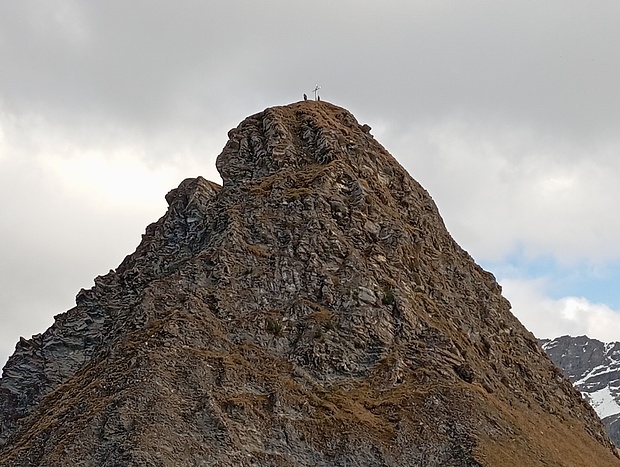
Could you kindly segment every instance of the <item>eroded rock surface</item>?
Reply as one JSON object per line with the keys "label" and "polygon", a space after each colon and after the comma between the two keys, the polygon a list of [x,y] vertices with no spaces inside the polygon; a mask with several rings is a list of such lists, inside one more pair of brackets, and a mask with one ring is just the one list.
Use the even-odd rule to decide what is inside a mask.
{"label": "eroded rock surface", "polygon": [[148,226],[140,246],[116,270],[96,279],[94,288],[78,293],[75,308],[57,317],[54,325],[42,334],[19,343],[0,379],[0,465],[169,466],[335,466],[340,465],[411,466],[620,465],[613,447],[598,418],[513,315],[492,274],[481,269],[450,237],[430,196],[348,111],[325,102],[308,101],[269,109],[247,118],[233,131],[216,164],[224,182],[222,187],[201,178],[188,179],[166,196],[170,208],[158,222]]}

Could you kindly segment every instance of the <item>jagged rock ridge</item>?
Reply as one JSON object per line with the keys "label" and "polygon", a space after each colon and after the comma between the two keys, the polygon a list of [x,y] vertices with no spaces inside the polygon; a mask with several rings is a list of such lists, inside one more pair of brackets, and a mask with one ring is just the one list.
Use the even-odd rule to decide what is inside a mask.
{"label": "jagged rock ridge", "polygon": [[19,343],[0,380],[0,465],[65,465],[69,461],[88,466],[298,465],[469,466],[560,465],[619,465],[618,459],[600,421],[513,315],[493,276],[479,267],[450,237],[430,196],[348,111],[328,103],[310,101],[272,108],[247,118],[233,131],[216,164],[224,182],[222,188],[201,178],[189,179],[167,195],[168,212],[148,228],[138,248],[114,271],[96,279],[94,288],[78,293],[76,307],[57,317],[55,324],[44,333]]}
{"label": "jagged rock ridge", "polygon": [[605,343],[585,336],[564,336],[554,339],[545,339],[539,341],[543,348],[554,363],[563,371],[565,375],[581,393],[594,409],[602,420],[612,440],[616,446],[620,446],[620,342]]}

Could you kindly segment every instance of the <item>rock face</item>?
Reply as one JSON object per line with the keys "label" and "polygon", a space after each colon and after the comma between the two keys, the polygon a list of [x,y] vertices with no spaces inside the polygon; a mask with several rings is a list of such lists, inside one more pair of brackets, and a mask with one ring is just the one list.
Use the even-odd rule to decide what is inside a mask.
{"label": "rock face", "polygon": [[620,446],[620,342],[606,343],[583,336],[574,337],[568,336],[563,336],[552,340],[541,340],[540,344],[554,363],[558,366],[596,411],[606,427],[609,435],[616,446]]}
{"label": "rock face", "polygon": [[207,465],[230,466],[593,466],[620,465],[600,420],[512,314],[493,276],[479,267],[450,237],[430,196],[348,111],[325,102],[308,101],[269,109],[246,119],[233,131],[216,164],[224,182],[222,188],[201,178],[188,179],[166,196],[170,208],[158,222],[148,226],[139,247],[116,270],[96,279],[94,288],[78,293],[76,307],[57,317],[50,330],[18,344],[0,379],[0,466],[188,466]]}

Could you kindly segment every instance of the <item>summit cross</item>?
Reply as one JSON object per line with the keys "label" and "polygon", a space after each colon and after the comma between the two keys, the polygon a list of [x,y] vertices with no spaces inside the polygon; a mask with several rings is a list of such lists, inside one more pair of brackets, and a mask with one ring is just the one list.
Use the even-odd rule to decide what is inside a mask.
{"label": "summit cross", "polygon": [[318,91],[322,88],[317,84],[315,87],[314,91],[313,89],[314,95],[314,97],[315,101],[316,101],[318,97]]}

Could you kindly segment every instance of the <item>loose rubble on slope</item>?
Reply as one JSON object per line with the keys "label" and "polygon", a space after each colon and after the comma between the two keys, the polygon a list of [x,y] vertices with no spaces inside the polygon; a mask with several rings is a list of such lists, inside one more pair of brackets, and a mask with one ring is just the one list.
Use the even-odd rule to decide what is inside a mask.
{"label": "loose rubble on slope", "polygon": [[597,416],[545,355],[531,334],[515,319],[493,276],[479,267],[450,237],[430,196],[348,111],[325,102],[308,101],[269,109],[247,118],[233,131],[216,164],[224,182],[221,187],[200,177],[186,180],[166,196],[170,208],[159,221],[148,226],[138,249],[115,270],[95,280],[95,287],[78,293],[76,307],[59,316],[50,330],[19,343],[4,369],[0,387],[0,464],[8,466],[47,465],[127,466],[132,465],[305,466],[363,465],[486,466],[544,465],[567,466],[620,465],[614,449]]}

